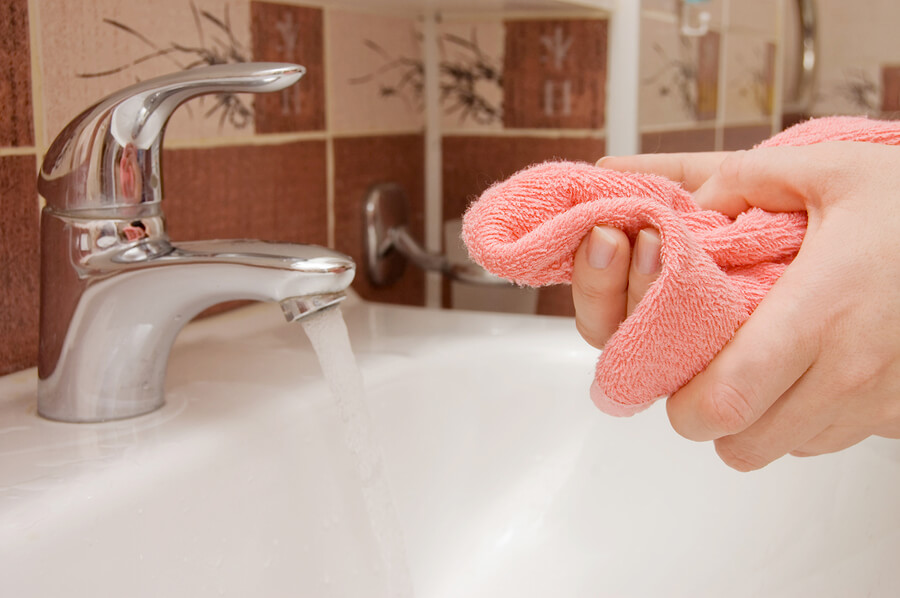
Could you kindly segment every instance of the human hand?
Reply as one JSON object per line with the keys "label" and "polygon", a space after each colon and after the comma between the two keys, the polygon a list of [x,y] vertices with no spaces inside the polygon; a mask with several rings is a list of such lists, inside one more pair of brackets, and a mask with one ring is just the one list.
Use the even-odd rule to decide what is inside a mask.
{"label": "human hand", "polygon": [[[594,347],[601,349],[626,317],[631,313],[660,272],[660,234],[652,228],[644,229],[637,235],[633,249],[625,234],[617,228],[598,226],[585,236],[575,255],[572,280],[573,301],[576,313],[576,327],[583,338]],[[685,154],[651,154],[627,157],[604,157],[596,165],[615,170],[658,174],[680,183],[689,191],[695,192],[727,154],[723,152]]]}
{"label": "human hand", "polygon": [[[743,472],[758,469],[788,453],[807,456],[842,450],[873,434],[900,439],[900,267],[894,259],[900,249],[900,211],[892,203],[900,185],[900,148],[868,143],[833,142],[801,147],[773,147],[734,153],[682,154],[608,158],[601,163],[605,168],[661,174],[684,184],[701,206],[734,216],[754,205],[770,211],[807,211],[809,218],[806,238],[796,259],[733,338],[707,368],[667,400],[667,411],[675,431],[696,441],[714,440],[717,452],[728,465]],[[577,311],[607,313],[610,307],[596,308],[602,294],[587,295],[584,288],[621,288],[623,275],[618,271],[619,287],[614,286],[612,270],[604,283],[585,279],[601,275],[585,268],[585,256],[577,256],[572,288]],[[583,335],[592,328],[578,325]]]}

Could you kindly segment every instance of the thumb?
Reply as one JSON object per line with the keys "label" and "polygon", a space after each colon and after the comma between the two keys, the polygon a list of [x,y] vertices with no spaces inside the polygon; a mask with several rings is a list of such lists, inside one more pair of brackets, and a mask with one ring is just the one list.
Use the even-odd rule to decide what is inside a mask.
{"label": "thumb", "polygon": [[815,330],[808,320],[808,295],[806,282],[810,276],[802,269],[789,269],[759,305],[753,314],[738,330],[734,337],[704,370],[668,399],[667,410],[672,427],[684,437],[699,441],[711,440],[741,432],[757,421],[808,369],[815,358]]}
{"label": "thumb", "polygon": [[822,195],[837,172],[843,169],[846,160],[841,160],[841,152],[846,156],[845,142],[833,142],[799,147],[768,147],[732,153],[721,162],[716,172],[696,191],[694,198],[702,208],[719,211],[733,218],[753,206],[774,212],[803,211],[820,204]]}

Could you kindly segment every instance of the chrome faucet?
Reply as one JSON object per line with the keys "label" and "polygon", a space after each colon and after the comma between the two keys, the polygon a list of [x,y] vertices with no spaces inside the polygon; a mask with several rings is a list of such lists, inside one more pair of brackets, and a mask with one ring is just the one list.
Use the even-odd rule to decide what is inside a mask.
{"label": "chrome faucet", "polygon": [[356,267],[350,257],[321,247],[245,240],[192,242],[175,245],[168,240],[162,208],[161,143],[167,120],[178,105],[198,94],[277,91],[298,81],[305,71],[300,65],[272,63],[243,63],[192,69],[142,82],[115,93],[86,110],[65,127],[48,150],[39,175],[38,188],[46,203],[41,215],[41,287],[38,412],[49,419],[73,422],[94,422],[131,417],[153,411],[163,405],[166,365],[172,344],[181,327],[203,309],[228,299],[279,301],[289,322],[340,302],[354,275]]}

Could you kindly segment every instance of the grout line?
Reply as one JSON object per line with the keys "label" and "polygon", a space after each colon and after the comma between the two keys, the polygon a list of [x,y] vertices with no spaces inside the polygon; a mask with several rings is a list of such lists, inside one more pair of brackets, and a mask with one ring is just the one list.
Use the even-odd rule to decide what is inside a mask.
{"label": "grout line", "polygon": [[[31,84],[32,124],[34,140],[34,146],[27,148],[14,148],[22,150],[19,155],[34,154],[35,163],[35,177],[39,174],[42,164],[42,158],[46,141],[43,108],[43,76],[41,67],[42,57],[38,0],[27,0],[29,35],[29,51],[31,67]],[[40,215],[46,204],[45,198],[36,192],[38,220],[39,227]],[[14,151],[5,152],[0,148],[0,155],[17,155]]]}
{"label": "grout line", "polygon": [[43,112],[43,79],[41,65],[42,58],[38,0],[28,0],[29,46],[31,69],[32,123],[35,149],[38,155],[43,154],[40,150],[46,142]]}
{"label": "grout line", "polygon": [[724,132],[726,124],[726,117],[728,85],[727,81],[728,75],[727,67],[728,59],[728,50],[730,35],[730,0],[722,0],[722,14],[721,18],[722,28],[720,35],[718,85],[717,96],[717,106],[715,122],[716,126],[715,133],[715,151],[722,151],[724,147]]}
{"label": "grout line", "polygon": [[9,147],[0,147],[0,157],[12,156],[35,155],[40,159],[41,153],[36,146],[11,146]]}
{"label": "grout line", "polygon": [[677,15],[675,13],[657,9],[643,9],[641,12],[641,18],[644,19],[666,23],[671,24],[678,24],[679,20]]}
{"label": "grout line", "polygon": [[781,130],[783,118],[785,59],[785,52],[784,41],[786,36],[785,25],[785,17],[786,9],[783,0],[777,0],[776,4],[775,41],[775,70],[773,76],[773,89],[771,123],[771,132],[773,136]]}
{"label": "grout line", "polygon": [[397,136],[418,135],[424,134],[424,127],[416,127],[418,128],[400,129],[377,129],[361,131],[351,131],[331,132],[330,136],[336,139],[347,138],[355,138]]}
{"label": "grout line", "polygon": [[335,205],[336,201],[335,192],[335,175],[336,171],[335,162],[334,139],[330,137],[326,141],[326,231],[327,247],[334,249],[336,246],[336,224]]}
{"label": "grout line", "polygon": [[326,139],[327,133],[323,131],[302,132],[254,134],[246,136],[227,136],[212,138],[197,138],[165,140],[164,149],[186,149],[210,147],[257,145],[277,145],[300,141],[321,141]]}
{"label": "grout line", "polygon": [[291,5],[318,8],[320,8],[324,11],[329,10],[336,10],[341,11],[392,17],[403,17],[405,18],[421,16],[422,12],[421,9],[413,8],[387,8],[379,6],[377,2],[371,2],[369,6],[360,6],[351,2],[343,2],[339,0],[279,0],[280,3]]}
{"label": "grout line", "polygon": [[[425,222],[424,241],[426,250],[439,253],[443,247],[443,227],[442,222],[443,200],[443,169],[441,117],[439,80],[440,72],[437,40],[441,17],[438,12],[434,11],[425,16],[422,23],[424,80],[425,128],[425,197],[424,214]],[[427,272],[425,279],[425,307],[440,307],[442,302],[442,281],[439,273]]]}
{"label": "grout line", "polygon": [[322,40],[324,83],[324,101],[326,136],[326,231],[327,247],[334,248],[336,243],[335,188],[336,184],[335,177],[336,168],[335,161],[334,135],[331,129],[334,125],[334,114],[331,100],[334,96],[333,70],[329,62],[332,39],[329,23],[332,8],[322,6]]}
{"label": "grout line", "polygon": [[[38,208],[38,214],[40,220],[40,215],[43,209],[46,205],[46,199],[39,193],[37,194]],[[39,176],[42,163],[42,158],[40,154],[35,154],[35,177]],[[40,226],[39,222],[37,226]]]}
{"label": "grout line", "polygon": [[606,19],[612,15],[609,11],[599,8],[593,9],[586,7],[578,7],[570,10],[560,9],[543,11],[537,10],[507,10],[473,11],[441,12],[442,21],[449,22],[468,22],[511,21],[541,20],[590,19]]}
{"label": "grout line", "polygon": [[701,130],[712,129],[718,126],[714,118],[713,120],[695,121],[686,121],[678,123],[671,123],[652,125],[645,125],[640,127],[640,133],[661,133],[676,132],[692,130]]}
{"label": "grout line", "polygon": [[[262,134],[256,133],[246,136],[234,136],[211,138],[188,138],[165,140],[164,149],[194,149],[230,146],[265,145],[279,145],[299,141],[327,141],[331,139],[422,135],[423,128],[411,129],[336,132],[324,131],[307,131],[284,133],[270,133]],[[0,148],[1,153],[4,148]]]}
{"label": "grout line", "polygon": [[606,129],[548,129],[523,128],[519,129],[463,129],[443,131],[442,136],[447,137],[529,137],[552,138],[573,138],[577,139],[588,138],[602,139],[606,137]]}

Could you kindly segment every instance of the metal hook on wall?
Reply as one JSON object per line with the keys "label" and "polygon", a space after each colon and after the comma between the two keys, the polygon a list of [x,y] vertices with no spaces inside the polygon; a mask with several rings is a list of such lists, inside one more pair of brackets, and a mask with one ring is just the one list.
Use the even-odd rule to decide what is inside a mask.
{"label": "metal hook on wall", "polygon": [[705,6],[710,0],[681,0],[679,23],[681,35],[689,37],[701,37],[705,35],[709,32],[711,19],[711,15]]}

